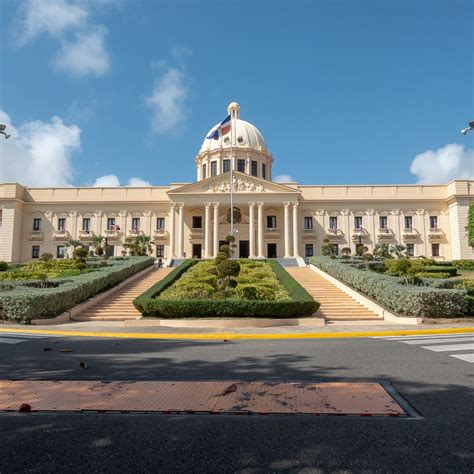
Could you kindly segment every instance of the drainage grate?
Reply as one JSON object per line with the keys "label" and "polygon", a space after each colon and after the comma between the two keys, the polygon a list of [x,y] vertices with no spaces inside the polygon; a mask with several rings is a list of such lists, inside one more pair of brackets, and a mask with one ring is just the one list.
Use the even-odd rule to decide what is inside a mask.
{"label": "drainage grate", "polygon": [[28,404],[33,412],[53,411],[72,412],[148,412],[173,413],[252,414],[301,414],[351,416],[383,416],[406,417],[407,412],[380,383],[350,383],[244,382],[235,381],[203,382],[163,382],[121,381],[107,382],[85,381],[10,381],[2,380],[0,384],[0,411],[18,411],[22,404]]}

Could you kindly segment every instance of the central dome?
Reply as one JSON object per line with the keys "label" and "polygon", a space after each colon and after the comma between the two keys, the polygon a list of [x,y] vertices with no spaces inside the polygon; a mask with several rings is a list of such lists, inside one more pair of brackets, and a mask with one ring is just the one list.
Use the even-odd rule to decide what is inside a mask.
{"label": "central dome", "polygon": [[231,144],[231,134],[229,133],[223,136],[220,136],[217,140],[206,138],[219,126],[220,122],[210,129],[205,138],[199,151],[199,153],[225,148],[230,148],[232,144],[233,148],[251,148],[260,151],[267,151],[267,147],[262,135],[258,129],[255,126],[248,122],[240,119],[240,107],[238,103],[232,102],[228,107],[227,111],[233,120],[233,143]]}

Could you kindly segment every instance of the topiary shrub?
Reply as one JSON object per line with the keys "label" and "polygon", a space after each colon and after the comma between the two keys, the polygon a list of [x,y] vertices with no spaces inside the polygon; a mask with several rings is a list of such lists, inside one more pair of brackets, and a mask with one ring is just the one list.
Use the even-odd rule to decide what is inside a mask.
{"label": "topiary shrub", "polygon": [[7,271],[9,267],[7,263],[4,261],[0,261],[0,271]]}

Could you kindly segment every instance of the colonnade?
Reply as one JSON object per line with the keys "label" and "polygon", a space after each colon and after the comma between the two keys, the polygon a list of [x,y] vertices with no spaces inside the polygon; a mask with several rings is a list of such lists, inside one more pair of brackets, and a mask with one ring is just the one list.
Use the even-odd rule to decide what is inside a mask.
{"label": "colonnade", "polygon": [[[264,202],[249,202],[248,206],[249,210],[249,258],[265,258],[265,232],[266,226],[264,218]],[[295,258],[299,256],[300,227],[298,215],[298,202],[285,202],[284,207],[283,238],[284,258]],[[203,258],[212,258],[217,256],[219,249],[219,213],[220,203],[209,203],[204,203],[204,235]],[[185,243],[184,209],[185,203],[175,202],[170,204],[169,237],[170,257],[181,258],[185,257],[184,247]],[[176,223],[176,213],[178,214]]]}

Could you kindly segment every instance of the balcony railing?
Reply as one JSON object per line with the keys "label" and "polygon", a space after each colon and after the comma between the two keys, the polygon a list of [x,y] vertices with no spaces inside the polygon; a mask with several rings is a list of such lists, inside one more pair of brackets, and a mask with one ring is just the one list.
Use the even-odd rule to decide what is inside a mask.
{"label": "balcony railing", "polygon": [[53,240],[59,241],[63,241],[68,239],[68,234],[66,230],[62,229],[60,230],[55,230],[53,233]]}
{"label": "balcony railing", "polygon": [[378,239],[381,240],[389,240],[393,238],[393,232],[388,228],[379,228],[377,234]]}
{"label": "balcony railing", "polygon": [[330,228],[326,230],[326,238],[333,241],[336,241],[341,239],[343,235],[343,233],[340,229],[336,228]]}
{"label": "balcony railing", "polygon": [[141,234],[141,231],[138,229],[131,229],[128,231],[128,235],[131,236],[137,236]]}
{"label": "balcony railing", "polygon": [[116,239],[118,236],[118,232],[117,230],[107,229],[105,230],[104,231],[104,236],[109,239]]}
{"label": "balcony railing", "polygon": [[86,241],[91,240],[92,236],[92,232],[89,230],[80,230],[79,233],[79,239],[83,241]]}
{"label": "balcony railing", "polygon": [[368,234],[366,230],[362,228],[354,228],[352,231],[352,240],[355,241],[360,240],[362,241],[368,238]]}
{"label": "balcony railing", "polygon": [[311,228],[307,229],[303,229],[302,234],[303,239],[310,240],[314,239],[316,237],[316,233],[315,229]]}
{"label": "balcony railing", "polygon": [[155,229],[153,233],[153,236],[155,240],[167,240],[169,235],[167,230],[163,229]]}
{"label": "balcony railing", "polygon": [[406,228],[403,230],[402,237],[403,239],[407,241],[412,240],[416,240],[418,237],[418,233],[415,229],[411,228]]}
{"label": "balcony railing", "polygon": [[430,228],[428,231],[428,238],[433,241],[442,240],[444,237],[444,233],[443,229],[436,227],[438,228]]}
{"label": "balcony railing", "polygon": [[264,237],[267,239],[278,239],[280,236],[280,229],[276,227],[271,227],[273,228],[266,227],[264,233]]}
{"label": "balcony railing", "polygon": [[43,235],[43,231],[37,230],[33,230],[35,231],[31,231],[29,235],[29,240],[32,241],[42,241],[44,237]]}
{"label": "balcony railing", "polygon": [[195,229],[191,229],[189,238],[191,239],[189,240],[198,239],[203,239],[204,237],[204,229],[197,228]]}

